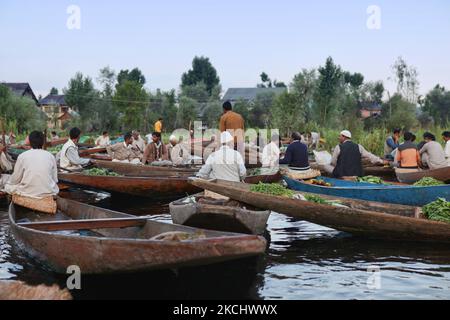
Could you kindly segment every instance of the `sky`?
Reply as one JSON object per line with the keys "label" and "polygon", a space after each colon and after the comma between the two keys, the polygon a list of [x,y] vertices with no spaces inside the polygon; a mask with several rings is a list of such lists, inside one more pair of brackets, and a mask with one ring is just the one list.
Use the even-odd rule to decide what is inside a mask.
{"label": "sky", "polygon": [[[343,0],[339,1],[265,0],[229,0],[225,1],[187,0],[144,1],[67,0],[0,0],[0,82],[29,82],[36,94],[46,95],[53,86],[61,90],[75,73],[79,71],[95,80],[101,68],[108,65],[117,71],[139,67],[147,78],[146,87],[153,91],[159,88],[165,90],[179,87],[182,73],[189,69],[194,56],[208,56],[218,72],[224,90],[230,87],[254,87],[259,81],[259,76],[263,70],[273,79],[289,83],[295,75],[304,68],[318,68],[330,56],[345,70],[362,73],[367,81],[383,80],[390,91],[395,90],[391,68],[397,57],[401,56],[418,70],[422,94],[439,84],[450,88],[450,0],[413,1],[397,0]],[[73,14],[67,10],[72,4],[80,9],[79,30]],[[368,10],[372,5],[378,6],[380,15]]]}

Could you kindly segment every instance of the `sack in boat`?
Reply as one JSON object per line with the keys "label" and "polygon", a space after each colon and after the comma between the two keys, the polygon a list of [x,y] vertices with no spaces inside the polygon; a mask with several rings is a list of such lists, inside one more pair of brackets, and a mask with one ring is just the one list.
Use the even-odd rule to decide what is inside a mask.
{"label": "sack in boat", "polygon": [[280,171],[281,174],[288,177],[289,178],[295,180],[303,180],[312,179],[321,176],[321,172],[318,170],[313,169],[303,170],[305,171],[292,170],[288,168],[281,168]]}
{"label": "sack in boat", "polygon": [[45,213],[54,215],[57,211],[57,204],[53,196],[46,197],[41,199],[28,197],[20,195],[14,194],[12,197],[12,202],[17,205],[33,210]]}
{"label": "sack in boat", "polygon": [[217,200],[223,200],[227,201],[230,199],[227,197],[214,192],[207,190],[205,190],[204,195],[205,199],[206,198]]}

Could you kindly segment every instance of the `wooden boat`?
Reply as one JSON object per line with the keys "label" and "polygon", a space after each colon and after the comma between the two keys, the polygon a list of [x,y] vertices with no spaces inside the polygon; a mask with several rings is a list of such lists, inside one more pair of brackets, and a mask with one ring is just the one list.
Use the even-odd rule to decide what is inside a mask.
{"label": "wooden boat", "polygon": [[94,165],[99,168],[109,169],[119,174],[127,176],[144,177],[149,177],[167,174],[175,176],[183,175],[186,176],[190,176],[194,175],[199,171],[200,167],[164,167],[144,165],[139,165],[127,163],[113,162],[111,161],[93,160]]}
{"label": "wooden boat", "polygon": [[[390,179],[395,179],[395,169],[391,167],[381,166],[372,166],[368,165],[370,166],[363,166],[364,175],[378,176],[379,177]],[[331,176],[324,171],[322,166],[317,164],[315,161],[311,161],[310,164],[311,168],[318,170],[320,170],[324,176]]]}
{"label": "wooden boat", "polygon": [[362,183],[322,177],[317,179],[321,179],[326,182],[331,183],[332,187],[328,187],[316,185],[303,181],[294,180],[287,177],[282,177],[287,183],[289,188],[298,191],[327,195],[332,196],[387,203],[399,204],[415,206],[422,206],[430,203],[434,201],[438,198],[444,198],[450,201],[450,185],[425,187],[394,185],[376,185],[368,183]]}
{"label": "wooden boat", "polygon": [[79,153],[80,157],[85,157],[93,154],[97,154],[104,153],[106,152],[106,148],[102,147],[96,147],[92,148],[84,149],[79,149]]}
{"label": "wooden boat", "polygon": [[197,187],[210,190],[244,203],[284,214],[313,223],[353,234],[372,238],[407,241],[450,243],[450,224],[432,221],[422,218],[420,208],[408,206],[356,200],[351,199],[325,196],[320,197],[330,200],[339,200],[342,205],[319,204],[302,200],[251,192],[248,184],[219,181],[209,181],[198,179],[191,179],[190,182]]}
{"label": "wooden boat", "polygon": [[57,199],[59,212],[54,216],[39,214],[13,204],[9,207],[9,216],[11,231],[20,248],[33,258],[44,264],[48,268],[58,273],[66,274],[68,266],[77,265],[83,274],[126,273],[168,268],[173,269],[188,266],[195,266],[215,263],[262,254],[266,247],[265,239],[258,236],[203,230],[153,221],[147,218],[138,218],[125,214],[91,206],[70,200],[61,198]]}
{"label": "wooden boat", "polygon": [[159,176],[145,177],[121,176],[92,176],[81,173],[67,173],[61,172],[57,174],[60,182],[77,185],[118,194],[125,194],[134,196],[155,198],[174,197],[181,195],[192,194],[198,193],[200,190],[194,187],[188,183],[187,176],[175,176],[171,174],[159,174]]}
{"label": "wooden boat", "polygon": [[202,192],[191,197],[187,197],[173,202],[169,204],[170,211],[173,223],[183,225],[212,230],[243,233],[258,234],[262,234],[266,229],[267,222],[270,215],[270,211],[265,211],[254,208],[247,208],[241,203],[231,200],[217,200],[205,198]]}
{"label": "wooden boat", "polygon": [[450,167],[443,168],[432,170],[423,170],[415,172],[402,172],[402,169],[398,169],[395,171],[397,178],[399,182],[412,184],[426,177],[431,177],[444,182],[450,181]]}

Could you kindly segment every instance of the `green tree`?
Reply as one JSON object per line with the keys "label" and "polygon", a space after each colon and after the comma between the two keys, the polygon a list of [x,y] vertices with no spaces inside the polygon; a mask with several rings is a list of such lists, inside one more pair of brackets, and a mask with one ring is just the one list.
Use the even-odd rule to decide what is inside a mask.
{"label": "green tree", "polygon": [[331,118],[338,109],[338,95],[342,86],[343,74],[341,67],[336,65],[331,57],[327,57],[325,66],[318,69],[319,75],[318,85],[317,87],[315,99],[316,102],[314,106],[318,121],[321,126],[325,126],[329,123]]}
{"label": "green tree", "polygon": [[220,84],[220,80],[215,69],[207,57],[199,57],[195,56],[193,60],[192,65],[192,69],[182,75],[182,80],[181,87],[194,86],[202,82],[206,85],[206,89],[210,96],[212,93],[214,88]]}
{"label": "green tree", "polygon": [[407,100],[412,103],[417,103],[419,87],[418,73],[416,68],[407,64],[405,60],[399,56],[392,67],[392,70],[394,75],[394,79],[397,83],[397,93],[403,96]]}
{"label": "green tree", "polygon": [[126,80],[116,87],[116,91],[113,100],[115,105],[122,115],[123,130],[144,129],[144,120],[143,116],[146,108],[149,104],[149,96],[141,83],[134,81],[130,81]]}
{"label": "green tree", "polygon": [[193,123],[197,117],[197,101],[189,97],[181,96],[179,100],[179,105],[177,113],[177,128],[187,128],[192,129]]}
{"label": "green tree", "polygon": [[99,98],[99,94],[95,89],[92,81],[90,77],[84,77],[82,73],[77,73],[69,82],[68,87],[63,90],[65,95],[65,101],[71,108],[79,113],[81,119],[80,120],[83,128],[86,128],[92,118],[93,114],[95,114],[95,104]]}
{"label": "green tree", "polygon": [[117,86],[121,86],[124,82],[128,81],[135,82],[141,85],[142,86],[146,84],[146,79],[140,69],[136,68],[135,68],[130,71],[128,70],[121,70],[118,75],[117,78]]}
{"label": "green tree", "polygon": [[442,86],[438,84],[426,96],[424,105],[423,110],[433,117],[434,121],[442,126],[447,126],[449,122],[450,118],[450,91],[448,91]]}
{"label": "green tree", "polygon": [[415,127],[418,123],[416,117],[416,105],[408,101],[399,94],[395,94],[390,100],[383,104],[382,114],[382,118],[384,121],[386,126],[389,130],[393,130],[395,128],[403,128],[409,130]]}
{"label": "green tree", "polygon": [[275,93],[271,92],[268,93],[258,94],[251,108],[248,118],[248,126],[256,128],[266,128],[269,126],[270,116],[270,111],[274,105]]}
{"label": "green tree", "polygon": [[59,93],[58,89],[54,87],[52,87],[49,94],[52,95],[58,95]]}
{"label": "green tree", "polygon": [[208,102],[204,111],[203,117],[207,124],[209,128],[218,128],[218,126],[220,118],[222,111],[222,106],[220,102],[218,101],[210,101],[212,102]]}

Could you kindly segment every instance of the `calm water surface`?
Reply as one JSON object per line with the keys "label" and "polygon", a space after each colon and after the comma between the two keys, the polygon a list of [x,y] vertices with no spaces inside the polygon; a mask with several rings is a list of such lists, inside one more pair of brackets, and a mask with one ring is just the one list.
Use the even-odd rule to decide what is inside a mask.
{"label": "calm water surface", "polygon": [[[82,278],[82,291],[71,291],[76,299],[237,299],[450,299],[450,247],[425,244],[363,240],[326,228],[274,213],[270,218],[267,235],[270,245],[265,256],[212,266],[152,272],[143,274],[104,276],[86,276]],[[64,288],[66,278],[44,270],[17,250],[9,234],[6,202],[0,205],[0,280],[16,279],[32,284],[58,284]],[[137,215],[151,215],[154,220],[171,222],[167,204],[133,199],[115,199],[103,194],[73,190],[65,195],[73,199]],[[371,273],[367,270],[380,270],[380,273]],[[379,284],[378,289],[374,288],[373,284]]]}

